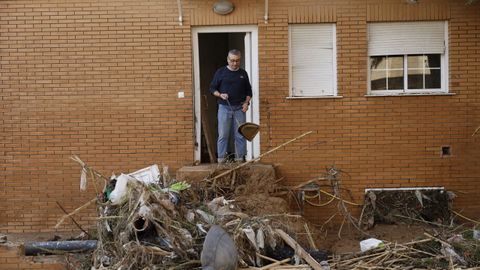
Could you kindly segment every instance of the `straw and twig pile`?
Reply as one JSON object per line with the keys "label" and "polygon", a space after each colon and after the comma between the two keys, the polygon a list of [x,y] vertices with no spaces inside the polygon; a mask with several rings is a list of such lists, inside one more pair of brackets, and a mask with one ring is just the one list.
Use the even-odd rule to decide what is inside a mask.
{"label": "straw and twig pile", "polygon": [[[326,253],[322,254],[323,258],[315,259],[303,248],[315,246],[306,221],[300,216],[288,214],[288,203],[282,198],[273,196],[279,194],[280,180],[270,173],[263,174],[253,173],[250,167],[246,166],[233,170],[231,164],[220,167],[204,180],[188,184],[170,179],[164,169],[158,183],[149,184],[139,181],[128,182],[126,195],[121,203],[113,204],[109,199],[109,193],[115,186],[115,178],[106,178],[77,158],[86,176],[90,177],[97,191],[96,202],[98,215],[97,230],[98,248],[93,252],[91,269],[199,269],[203,242],[210,227],[214,224],[219,225],[232,236],[239,254],[239,265],[251,269],[286,269],[285,263],[292,262],[290,258],[297,258],[297,269],[382,269],[463,269],[467,267],[480,266],[480,246],[470,230],[452,235],[452,232],[432,235],[426,233],[426,238],[403,244],[385,242],[381,247],[366,252],[334,255],[327,261],[320,262],[326,259]],[[332,189],[331,198],[336,200],[339,213],[363,235],[367,235],[360,227],[361,222],[351,215],[346,205],[352,203],[342,198],[340,183],[340,171],[330,167],[324,178]],[[311,193],[313,182],[309,180],[308,186]],[[102,192],[98,186],[98,182],[103,183]],[[314,187],[319,187],[323,183],[316,183]],[[223,174],[230,169],[231,173]]]}
{"label": "straw and twig pile", "polygon": [[[369,251],[359,253],[335,255],[330,262],[331,269],[415,269],[419,270],[426,269],[477,269],[480,265],[480,247],[477,240],[472,238],[471,230],[467,230],[460,234],[452,234],[452,231],[446,231],[436,237],[426,233],[423,239],[402,244],[398,243],[386,242],[380,247]],[[450,236],[448,239],[442,240],[442,238]]]}
{"label": "straw and twig pile", "polygon": [[[424,225],[426,229],[436,232],[434,236],[426,232],[424,238],[404,244],[383,240],[383,244],[379,247],[368,251],[333,255],[328,261],[330,269],[471,269],[480,269],[480,231],[473,229],[466,229],[462,226],[455,227],[451,213],[451,203],[455,196],[452,192],[443,190],[378,192],[368,192],[365,196],[365,203],[361,205],[353,203],[345,199],[343,195],[348,193],[342,192],[341,183],[343,172],[335,167],[327,168],[324,175],[301,184],[295,188],[305,192],[305,201],[314,206],[323,207],[335,201],[338,212],[332,216],[339,215],[344,218],[338,231],[338,238],[341,239],[341,231],[345,222],[355,228],[358,235],[358,241],[374,236],[366,229],[372,229],[376,223],[398,224],[406,222]],[[360,219],[353,217],[348,207],[362,207]],[[313,203],[311,198],[320,198],[321,193],[331,197],[324,203]],[[332,190],[330,193],[323,190],[326,185]],[[477,239],[472,235],[478,234]],[[441,233],[436,231],[440,229]]]}
{"label": "straw and twig pile", "polygon": [[[205,180],[189,184],[167,178],[168,174],[163,174],[158,182],[146,184],[141,181],[128,181],[126,194],[120,203],[113,204],[109,199],[109,194],[115,186],[117,180],[114,176],[109,180],[82,162],[79,162],[92,182],[104,182],[103,192],[98,192],[96,198],[98,218],[97,231],[98,246],[92,257],[92,269],[192,269],[200,266],[200,257],[203,242],[210,226],[217,223],[232,236],[239,254],[239,264],[243,266],[260,266],[270,263],[260,256],[266,256],[266,250],[273,250],[285,244],[274,230],[279,229],[295,234],[293,223],[303,222],[302,217],[287,214],[287,202],[282,198],[270,196],[275,192],[278,181],[273,174],[255,175],[248,165],[213,181],[209,180],[215,175],[219,174],[230,166],[221,167]],[[173,186],[182,188],[177,190]]]}

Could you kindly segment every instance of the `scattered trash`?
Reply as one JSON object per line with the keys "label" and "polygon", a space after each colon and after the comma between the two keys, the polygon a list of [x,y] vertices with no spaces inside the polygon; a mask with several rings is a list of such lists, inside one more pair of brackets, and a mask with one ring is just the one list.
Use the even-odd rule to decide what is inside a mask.
{"label": "scattered trash", "polygon": [[366,252],[366,251],[380,247],[383,247],[383,241],[374,238],[370,238],[368,239],[367,239],[360,241],[360,248],[361,252]]}
{"label": "scattered trash", "polygon": [[191,187],[191,185],[185,182],[176,182],[169,186],[168,188],[162,189],[162,191],[167,192],[173,192],[178,193]]}
{"label": "scattered trash", "polygon": [[160,172],[157,164],[154,164],[154,165],[144,168],[129,174],[129,176],[133,177],[138,180],[148,185],[149,184],[154,184],[159,182],[160,178]]}
{"label": "scattered trash", "polygon": [[374,189],[369,189],[365,196],[365,201],[359,223],[365,229],[372,228],[376,223],[385,224],[392,224],[400,222],[422,222],[434,225],[447,225],[451,223],[451,205],[454,194],[451,192],[447,192],[442,188],[433,187],[429,188],[414,188],[410,189],[406,188],[394,189],[396,188]]}
{"label": "scattered trash", "polygon": [[480,240],[480,230],[473,230],[473,238],[477,240]]}
{"label": "scattered trash", "polygon": [[208,232],[204,242],[203,247],[201,254],[201,263],[204,270],[215,270],[219,269],[228,270],[233,270],[237,269],[238,254],[235,243],[228,233],[219,226],[217,225],[213,225]]}
{"label": "scattered trash", "polygon": [[320,264],[322,270],[330,270],[330,267],[328,261],[321,261]]}
{"label": "scattered trash", "polygon": [[441,253],[445,256],[449,258],[451,258],[456,262],[460,263],[464,265],[466,264],[466,261],[460,256],[457,253],[450,245],[443,245],[441,251]]}
{"label": "scattered trash", "polygon": [[7,241],[7,235],[1,234],[0,235],[0,243],[6,243]]}
{"label": "scattered trash", "polygon": [[119,175],[116,179],[115,177],[116,182],[115,187],[111,192],[109,196],[109,198],[113,205],[117,205],[123,202],[123,201],[127,195],[127,186],[128,182],[137,181],[139,181],[137,179],[129,175],[123,174]]}
{"label": "scattered trash", "polygon": [[81,191],[85,191],[87,188],[87,178],[86,174],[87,172],[85,168],[86,167],[82,167],[81,171],[80,184],[80,189]]}
{"label": "scattered trash", "polygon": [[[287,214],[288,203],[283,198],[273,196],[278,190],[278,180],[273,173],[257,174],[247,166],[237,168],[229,174],[219,177],[224,172],[221,168],[212,172],[211,181],[207,180],[188,183],[170,178],[167,167],[160,173],[156,164],[133,173],[119,175],[106,178],[83,162],[77,156],[75,160],[85,168],[87,179],[98,187],[99,182],[104,184],[102,195],[96,197],[98,218],[96,235],[98,244],[92,255],[92,270],[101,269],[126,269],[130,268],[141,269],[157,266],[154,269],[168,269],[172,267],[191,269],[202,264],[205,269],[218,269],[220,263],[230,270],[239,267],[256,267],[270,263],[265,259],[267,251],[283,245],[288,241],[297,255],[297,263],[305,263],[305,269],[314,264],[316,268],[320,265],[302,246],[308,247],[307,238],[294,240],[286,231],[293,234],[304,233],[305,221],[301,216]],[[283,263],[275,262],[277,267],[292,259],[282,258]],[[77,212],[87,206],[82,206],[73,212]],[[298,233],[291,230],[298,227]],[[288,227],[297,222],[298,226]],[[322,256],[321,260],[327,259]]]}
{"label": "scattered trash", "polygon": [[[293,194],[292,190],[281,186],[273,173],[257,174],[248,166],[218,167],[204,181],[184,182],[171,178],[168,172],[168,167],[164,165],[161,175],[156,164],[130,174],[122,174],[107,178],[85,164],[77,157],[76,161],[85,169],[87,178],[97,187],[100,182],[105,187],[95,198],[61,218],[56,227],[71,216],[95,202],[97,210],[96,247],[91,256],[91,270],[122,269],[203,269],[207,270],[247,268],[252,269],[302,269],[306,270],[351,269],[445,269],[452,263],[457,267],[480,266],[480,252],[478,248],[478,231],[474,230],[453,236],[427,235],[427,238],[403,244],[393,243],[371,237],[360,242],[361,253],[332,255],[327,251],[317,249],[313,235],[319,236],[317,228],[308,225],[304,217],[287,213],[289,202],[277,194]],[[325,199],[319,195],[324,194],[329,203],[336,202],[338,211],[349,225],[353,225],[362,234],[367,234],[360,228],[363,220],[354,218],[347,207],[362,207],[342,197],[344,189],[340,187],[341,171],[331,167],[324,176],[292,189],[302,193],[306,203],[313,203],[312,198]],[[450,193],[442,191],[438,194],[419,191],[399,194],[409,199],[398,214],[412,213],[411,218],[431,218],[426,214],[437,211],[447,215],[434,215],[431,224],[448,216]],[[368,221],[377,220],[378,211],[387,211],[386,202],[395,202],[399,197],[390,197],[377,192],[367,194],[368,208],[363,207],[362,216]],[[434,209],[438,202],[447,209]],[[329,185],[331,192],[319,189]],[[343,223],[338,232],[340,239]]]}

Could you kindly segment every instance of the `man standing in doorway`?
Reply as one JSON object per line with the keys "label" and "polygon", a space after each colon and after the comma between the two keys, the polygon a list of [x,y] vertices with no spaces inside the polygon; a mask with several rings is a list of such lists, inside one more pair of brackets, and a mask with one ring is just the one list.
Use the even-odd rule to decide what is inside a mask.
{"label": "man standing in doorway", "polygon": [[246,71],[240,67],[241,56],[241,52],[236,49],[228,51],[227,60],[228,65],[220,68],[216,72],[210,86],[210,92],[217,98],[218,106],[218,130],[217,153],[217,159],[218,163],[225,163],[230,135],[233,129],[235,144],[235,161],[240,162],[244,161],[246,153],[246,140],[238,131],[238,126],[246,122],[246,115],[252,96],[252,88]]}

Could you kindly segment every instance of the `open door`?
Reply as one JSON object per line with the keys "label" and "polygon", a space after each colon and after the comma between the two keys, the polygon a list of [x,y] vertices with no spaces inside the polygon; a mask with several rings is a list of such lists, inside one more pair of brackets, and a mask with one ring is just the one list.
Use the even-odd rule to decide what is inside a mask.
{"label": "open door", "polygon": [[[195,101],[195,161],[203,163],[216,163],[217,122],[217,107],[216,98],[209,94],[209,86],[215,72],[219,68],[227,64],[226,60],[228,51],[233,48],[238,49],[242,52],[242,61],[241,66],[248,72],[252,86],[253,98],[248,112],[247,110],[247,121],[259,124],[258,101],[258,77],[257,32],[256,27],[221,26],[219,27],[202,27],[193,29],[194,67]],[[247,161],[259,155],[259,134],[253,141],[247,143]],[[233,143],[231,147],[233,152]]]}

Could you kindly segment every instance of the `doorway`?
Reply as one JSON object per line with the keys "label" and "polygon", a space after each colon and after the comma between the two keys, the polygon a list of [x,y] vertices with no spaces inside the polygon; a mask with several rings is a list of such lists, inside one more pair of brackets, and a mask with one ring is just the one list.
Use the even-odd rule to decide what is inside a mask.
{"label": "doorway", "polygon": [[[250,108],[247,112],[247,121],[259,124],[258,107],[258,95],[257,32],[256,27],[226,26],[219,27],[201,27],[193,29],[194,67],[195,101],[195,159],[197,163],[216,163],[217,122],[217,105],[216,98],[209,93],[209,86],[216,70],[221,67],[226,65],[227,52],[231,49],[239,49],[242,53],[242,60],[241,67],[247,71],[252,85],[253,96]],[[247,143],[247,161],[259,155],[259,134],[253,141]]]}

